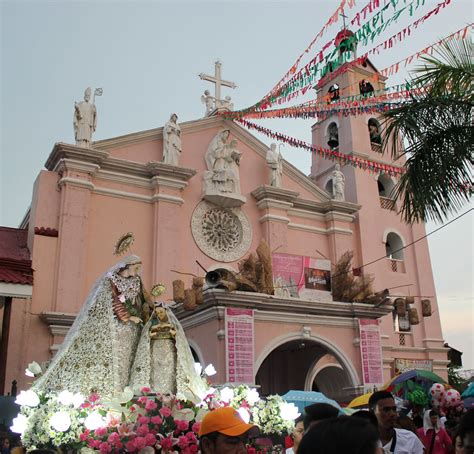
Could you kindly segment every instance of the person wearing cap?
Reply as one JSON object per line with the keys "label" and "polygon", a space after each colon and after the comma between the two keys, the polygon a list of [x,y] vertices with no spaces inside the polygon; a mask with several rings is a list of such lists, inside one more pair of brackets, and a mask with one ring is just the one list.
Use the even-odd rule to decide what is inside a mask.
{"label": "person wearing cap", "polygon": [[245,423],[235,409],[231,407],[224,407],[209,412],[202,420],[199,433],[201,454],[247,454],[246,443],[250,436],[254,436],[258,434],[258,427],[254,425]]}

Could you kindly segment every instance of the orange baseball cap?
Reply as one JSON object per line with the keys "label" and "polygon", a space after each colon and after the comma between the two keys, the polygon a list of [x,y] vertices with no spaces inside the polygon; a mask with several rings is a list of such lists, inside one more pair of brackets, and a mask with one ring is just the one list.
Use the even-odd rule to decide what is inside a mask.
{"label": "orange baseball cap", "polygon": [[256,428],[257,430],[257,426],[245,423],[236,410],[231,407],[224,407],[213,410],[206,414],[201,423],[199,434],[201,436],[214,432],[218,432],[230,436],[238,436],[242,435],[251,429]]}

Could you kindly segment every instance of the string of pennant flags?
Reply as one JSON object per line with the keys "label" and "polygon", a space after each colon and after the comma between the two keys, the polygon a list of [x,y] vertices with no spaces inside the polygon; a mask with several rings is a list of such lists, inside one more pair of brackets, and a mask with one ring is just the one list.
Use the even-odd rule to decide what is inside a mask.
{"label": "string of pennant flags", "polygon": [[[364,64],[370,55],[380,54],[383,50],[389,49],[400,43],[410,36],[413,29],[417,29],[430,18],[435,16],[454,0],[444,0],[429,11],[422,17],[382,42],[354,60],[350,60],[350,55],[343,53],[335,59],[323,58],[321,52],[287,82],[277,90],[273,91],[259,102],[243,111],[248,112],[256,110],[267,110],[273,103],[283,104],[292,100],[301,94],[305,94],[314,83],[318,87],[332,80],[353,66]],[[438,42],[418,52],[407,58],[406,66],[414,60],[427,53],[432,48],[442,43]],[[329,57],[338,54],[338,50],[342,45],[349,46],[351,42],[355,42],[358,31],[352,36],[348,36],[344,44],[340,44]],[[395,15],[375,30],[371,35],[381,34],[386,28]],[[390,71],[390,75],[395,74],[401,67],[394,65],[381,71],[383,76]],[[328,48],[334,41],[330,41],[327,45]],[[330,72],[333,67],[337,69]],[[465,29],[460,29],[457,33]]]}
{"label": "string of pennant flags", "polygon": [[353,153],[348,154],[339,152],[331,149],[313,145],[303,141],[281,133],[273,131],[269,129],[243,119],[235,120],[247,128],[255,130],[275,140],[288,144],[293,147],[303,149],[327,159],[335,160],[344,165],[346,164],[376,173],[384,173],[394,177],[399,176],[404,173],[404,168],[383,163],[368,159],[358,157]]}

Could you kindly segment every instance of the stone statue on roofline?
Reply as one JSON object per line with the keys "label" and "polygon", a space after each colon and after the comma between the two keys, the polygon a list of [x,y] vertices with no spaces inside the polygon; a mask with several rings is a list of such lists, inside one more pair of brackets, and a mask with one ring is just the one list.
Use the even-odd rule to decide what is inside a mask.
{"label": "stone statue on roofline", "polygon": [[178,117],[174,112],[170,117],[169,121],[165,125],[163,129],[163,162],[170,165],[179,166],[179,159],[182,151],[181,144],[181,129],[177,122]]}
{"label": "stone statue on roofline", "polygon": [[266,162],[270,169],[270,180],[269,182],[271,186],[279,188],[282,187],[283,163],[283,158],[281,154],[277,149],[277,143],[272,143],[267,151],[266,156]]}
{"label": "stone statue on roofline", "polygon": [[90,86],[85,90],[84,97],[84,101],[75,104],[74,109],[74,119],[73,121],[76,145],[85,148],[90,148],[93,132],[95,132],[97,124],[97,113],[94,101],[90,102],[92,93]]}

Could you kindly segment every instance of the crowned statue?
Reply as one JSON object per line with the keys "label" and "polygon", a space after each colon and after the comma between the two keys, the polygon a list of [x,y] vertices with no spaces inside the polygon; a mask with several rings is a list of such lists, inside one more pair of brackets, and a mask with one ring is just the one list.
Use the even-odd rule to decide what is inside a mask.
{"label": "crowned statue", "polygon": [[72,392],[79,392],[86,394],[96,392],[103,396],[122,392],[129,382],[131,368],[141,333],[144,314],[151,311],[140,276],[141,266],[141,258],[135,255],[130,255],[116,264],[97,280],[57,353],[45,373],[33,385],[33,389],[40,391],[61,391],[66,389]]}
{"label": "crowned statue", "polygon": [[[59,392],[65,390],[85,394],[98,393],[101,397],[118,395],[128,386],[140,387],[147,386],[163,394],[174,394],[178,392],[201,396],[205,390],[204,382],[194,369],[194,360],[183,329],[171,310],[162,303],[153,305],[152,296],[158,296],[164,292],[164,287],[161,283],[153,287],[151,294],[145,291],[140,275],[142,263],[140,257],[130,254],[111,268],[97,280],[57,353],[44,373],[33,385],[32,390]],[[134,239],[132,233],[122,236],[116,246],[116,254],[122,253],[129,248]]]}

